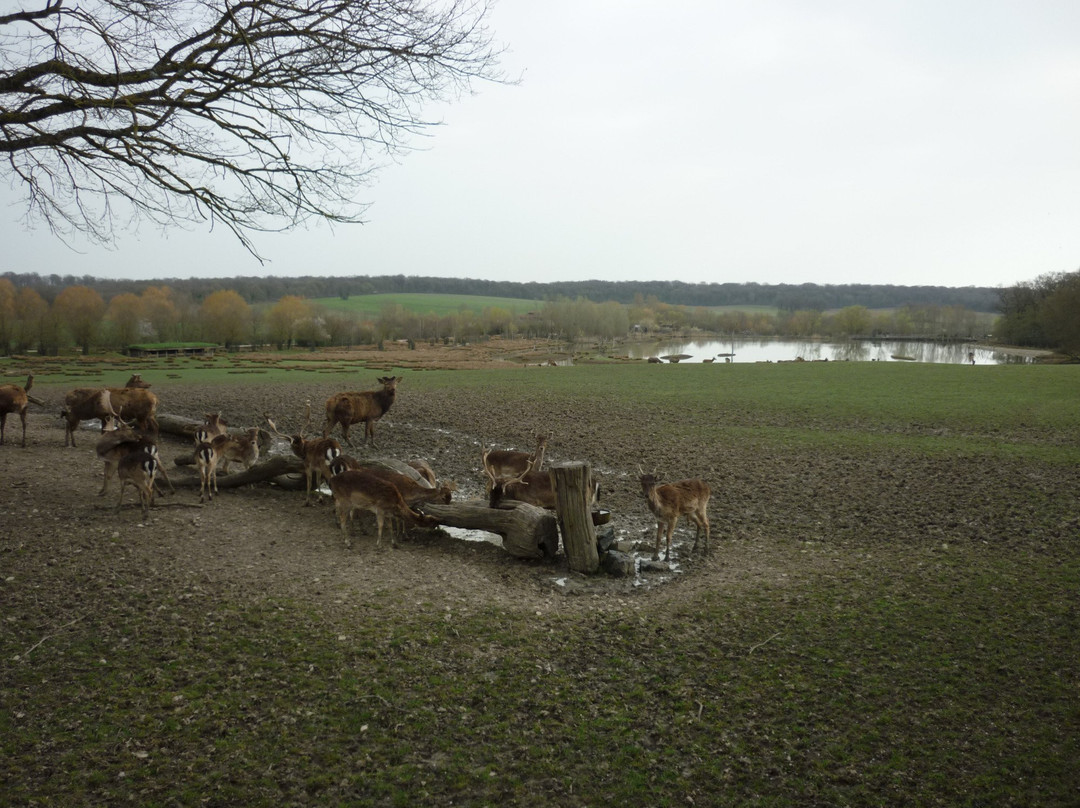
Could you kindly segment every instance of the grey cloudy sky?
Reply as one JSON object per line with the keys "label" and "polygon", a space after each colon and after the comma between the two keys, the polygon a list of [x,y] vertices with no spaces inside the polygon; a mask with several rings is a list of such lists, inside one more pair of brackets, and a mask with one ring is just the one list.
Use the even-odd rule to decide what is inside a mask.
{"label": "grey cloudy sky", "polygon": [[[505,72],[522,77],[516,86],[488,86],[437,113],[445,123],[400,162],[382,169],[364,197],[372,203],[365,225],[258,237],[256,244],[269,262],[261,266],[225,230],[122,233],[114,251],[80,244],[74,252],[43,231],[24,231],[19,203],[0,206],[1,270],[133,278],[393,274],[543,281],[578,279],[786,283],[886,283],[906,285],[1005,285],[1080,266],[1080,4],[1073,0],[871,0],[648,0],[500,0],[490,20],[497,40],[506,43]],[[0,201],[18,200],[5,186]]]}

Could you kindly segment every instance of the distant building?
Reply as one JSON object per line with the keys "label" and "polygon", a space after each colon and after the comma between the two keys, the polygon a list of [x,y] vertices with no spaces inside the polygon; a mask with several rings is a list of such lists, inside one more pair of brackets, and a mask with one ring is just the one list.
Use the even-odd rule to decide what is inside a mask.
{"label": "distant building", "polygon": [[213,356],[218,345],[214,343],[177,343],[158,343],[131,345],[127,347],[126,352],[129,356],[143,358],[179,356]]}

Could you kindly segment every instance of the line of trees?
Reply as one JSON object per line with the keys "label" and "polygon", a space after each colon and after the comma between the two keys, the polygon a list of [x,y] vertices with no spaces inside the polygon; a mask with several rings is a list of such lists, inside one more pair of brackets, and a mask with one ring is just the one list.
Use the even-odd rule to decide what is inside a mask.
{"label": "line of trees", "polygon": [[1080,271],[1069,273],[1051,273],[1040,276],[1034,280],[1000,290],[1000,310],[1002,315],[996,327],[995,337],[1000,341],[1016,345],[1056,350],[1074,359],[1080,359]]}
{"label": "line of trees", "polygon": [[595,303],[614,302],[629,305],[640,299],[655,299],[671,305],[717,307],[727,306],[776,308],[787,313],[802,310],[828,311],[853,306],[880,309],[908,306],[958,306],[979,312],[996,312],[1001,289],[989,287],[963,287],[845,284],[841,285],[730,283],[688,283],[677,281],[588,281],[544,283],[396,275],[335,277],[243,277],[208,279],[112,280],[83,276],[8,272],[2,275],[18,286],[31,286],[49,302],[64,287],[83,284],[108,299],[126,291],[140,296],[146,287],[163,285],[200,301],[215,291],[234,290],[250,304],[271,303],[289,295],[310,299],[332,297],[346,299],[358,295],[411,293],[453,294],[545,300],[584,298]]}
{"label": "line of trees", "polygon": [[273,302],[253,305],[234,289],[216,289],[200,300],[168,285],[147,285],[139,294],[126,290],[107,299],[84,283],[63,287],[49,301],[32,286],[17,286],[8,278],[0,278],[0,353],[38,352],[49,356],[77,349],[85,354],[103,350],[122,351],[132,344],[209,341],[229,348],[249,344],[287,348],[375,344],[383,340],[466,342],[497,336],[611,341],[633,333],[662,335],[703,333],[733,335],[832,337],[882,335],[977,339],[988,333],[992,317],[958,306],[921,305],[876,312],[862,306],[851,306],[832,312],[810,309],[778,312],[712,309],[677,305],[638,295],[630,304],[608,301],[597,303],[584,297],[550,299],[524,315],[496,305],[444,314],[411,310],[388,302],[374,318],[317,305],[300,295],[285,295]]}

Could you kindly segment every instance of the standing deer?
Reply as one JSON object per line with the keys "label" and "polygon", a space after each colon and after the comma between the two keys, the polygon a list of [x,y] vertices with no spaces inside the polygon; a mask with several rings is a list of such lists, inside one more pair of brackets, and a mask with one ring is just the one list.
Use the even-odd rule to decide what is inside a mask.
{"label": "standing deer", "polygon": [[196,445],[209,442],[218,436],[227,434],[227,423],[221,416],[220,411],[213,413],[205,413],[205,422],[196,428],[194,434],[194,440]]}
{"label": "standing deer", "polygon": [[380,377],[381,389],[361,392],[340,392],[329,397],[326,402],[326,423],[323,433],[324,438],[328,437],[335,427],[340,423],[345,442],[352,447],[349,435],[350,426],[361,422],[365,423],[365,438],[375,448],[374,433],[374,422],[379,419],[391,408],[396,396],[396,388],[402,377]]}
{"label": "standing deer", "polygon": [[8,384],[0,385],[0,446],[4,441],[4,432],[8,414],[17,413],[21,419],[22,429],[22,448],[26,447],[26,423],[29,401],[28,393],[32,387],[34,377],[32,373],[28,375],[25,387],[14,384]]}
{"label": "standing deer", "polygon": [[120,493],[116,509],[119,510],[122,505],[125,486],[130,482],[138,493],[143,512],[143,520],[147,519],[149,515],[149,509],[153,502],[155,476],[161,467],[155,453],[141,451],[124,456],[118,463],[117,470],[120,481]]}
{"label": "standing deer", "polygon": [[509,479],[518,477],[529,472],[540,473],[542,466],[548,438],[543,435],[536,435],[536,446],[532,453],[514,450],[497,450],[493,447],[482,452],[482,465],[488,478],[486,485],[486,493],[490,496],[493,485],[496,479]]}
{"label": "standing deer", "polygon": [[127,388],[150,389],[151,385],[150,383],[143,380],[140,374],[133,374],[124,386]]}
{"label": "standing deer", "polygon": [[219,463],[222,471],[228,475],[230,462],[240,462],[247,470],[258,461],[260,450],[258,441],[259,437],[259,427],[250,427],[243,436],[238,435],[220,434],[212,438],[210,442],[220,457]]}
{"label": "standing deer", "polygon": [[640,480],[649,508],[656,517],[657,528],[653,559],[658,561],[661,536],[666,531],[666,545],[665,560],[670,559],[671,538],[679,517],[684,514],[694,523],[696,528],[694,544],[691,549],[691,555],[696,548],[700,534],[704,529],[705,539],[704,548],[707,552],[710,529],[707,513],[707,507],[711,492],[709,485],[700,479],[688,479],[666,484],[659,484],[656,475],[643,473]]}
{"label": "standing deer", "polygon": [[75,448],[75,434],[81,421],[98,419],[101,423],[103,433],[113,420],[119,418],[118,413],[114,410],[110,393],[107,388],[76,388],[65,394],[61,417],[65,419],[65,447],[70,445]]}
{"label": "standing deer", "polygon": [[[157,457],[158,453],[157,447],[152,439],[143,435],[126,425],[121,425],[117,428],[107,431],[99,440],[95,448],[97,456],[104,462],[103,484],[98,496],[106,495],[111,476],[117,472],[120,461],[128,455],[145,452]],[[169,485],[170,489],[175,490],[161,462],[155,474],[155,484],[157,474],[161,475]]]}
{"label": "standing deer", "polygon": [[[437,519],[410,508],[395,485],[380,475],[367,469],[345,470],[329,479],[329,483],[334,499],[336,515],[343,534],[346,549],[351,548],[351,539],[347,528],[355,510],[368,510],[375,514],[377,526],[377,548],[381,540],[384,522],[387,517],[397,517],[404,521],[432,527],[438,524]],[[397,546],[392,531],[391,536],[391,546]]]}
{"label": "standing deer", "polygon": [[307,419],[299,433],[291,436],[280,433],[268,415],[263,415],[273,433],[289,442],[292,453],[303,460],[306,486],[305,506],[312,504],[312,491],[316,492],[322,480],[329,480],[331,476],[329,467],[331,462],[342,454],[339,441],[328,437],[308,439],[303,435],[310,422],[310,401],[307,405]]}
{"label": "standing deer", "polygon": [[125,418],[136,422],[139,428],[153,435],[158,435],[158,424],[156,418],[156,412],[158,405],[158,397],[149,390],[135,387],[114,388],[108,388],[112,406],[123,413]]}

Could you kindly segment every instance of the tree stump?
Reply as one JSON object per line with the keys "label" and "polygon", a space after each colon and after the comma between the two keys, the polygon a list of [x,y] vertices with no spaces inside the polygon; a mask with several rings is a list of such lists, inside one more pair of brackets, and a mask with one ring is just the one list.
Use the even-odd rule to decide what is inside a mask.
{"label": "tree stump", "polygon": [[586,463],[574,461],[554,464],[550,468],[556,496],[556,509],[566,555],[571,570],[587,574],[595,574],[599,568],[599,557],[594,526],[591,511],[593,484],[590,466]]}
{"label": "tree stump", "polygon": [[523,558],[553,557],[557,553],[559,538],[556,517],[548,511],[526,503],[516,502],[507,502],[497,508],[491,508],[481,502],[453,502],[449,504],[424,503],[423,512],[438,519],[441,524],[459,528],[487,531],[502,536],[504,549],[512,555]]}

